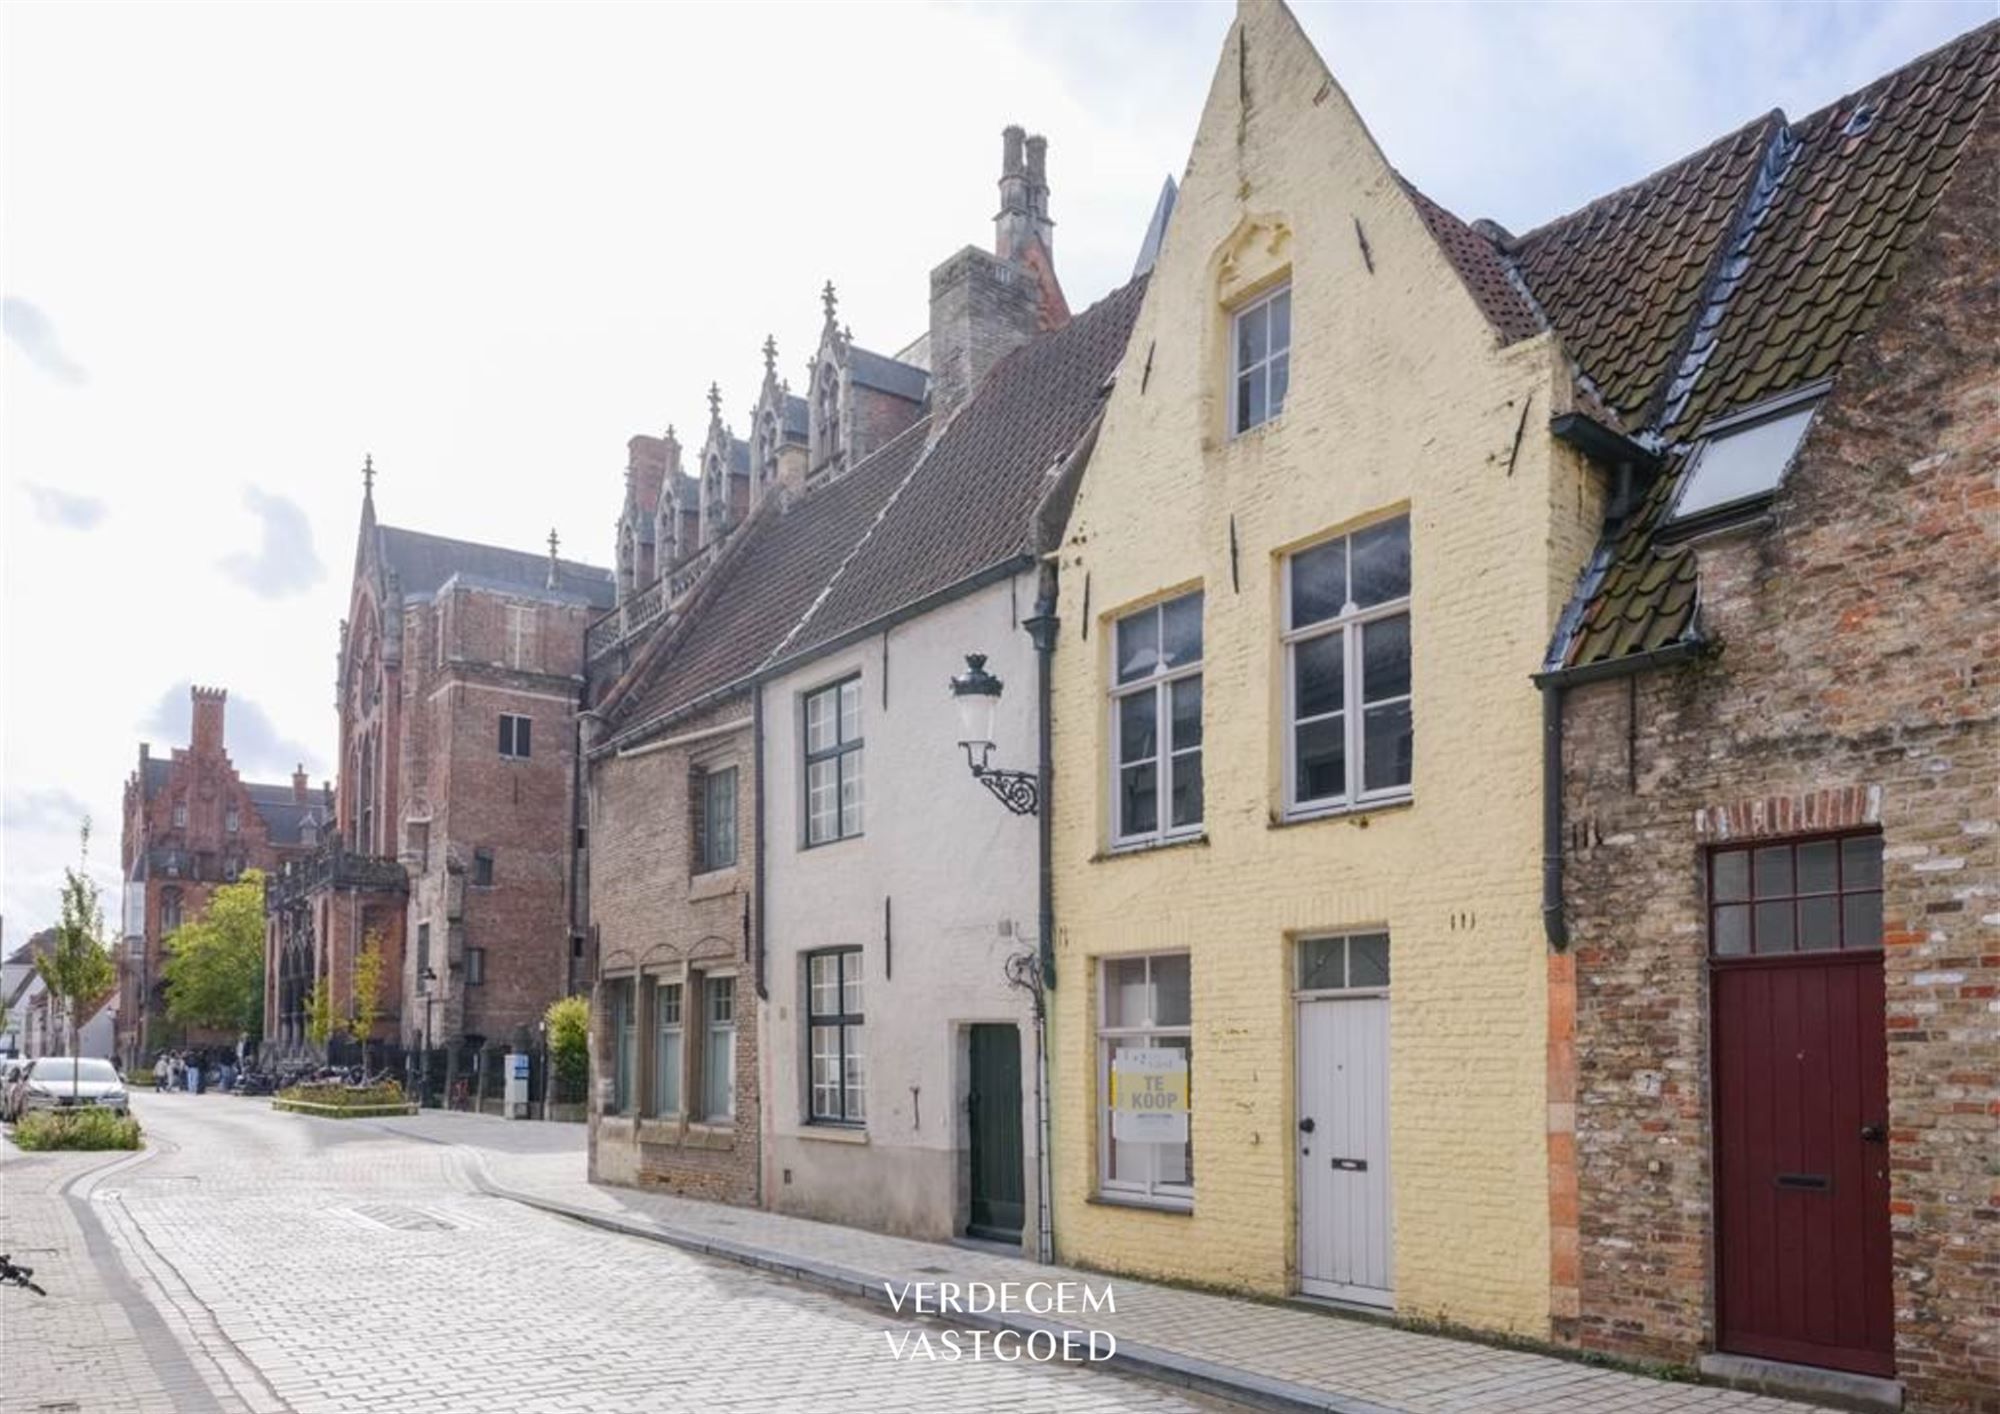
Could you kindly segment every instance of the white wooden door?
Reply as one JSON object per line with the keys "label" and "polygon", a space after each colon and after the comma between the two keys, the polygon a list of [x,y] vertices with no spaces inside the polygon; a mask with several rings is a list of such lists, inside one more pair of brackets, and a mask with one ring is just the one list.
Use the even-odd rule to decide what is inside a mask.
{"label": "white wooden door", "polygon": [[1379,994],[1302,998],[1298,1004],[1298,1221],[1301,1288],[1307,1294],[1387,1307],[1393,1305],[1388,1132],[1389,999]]}

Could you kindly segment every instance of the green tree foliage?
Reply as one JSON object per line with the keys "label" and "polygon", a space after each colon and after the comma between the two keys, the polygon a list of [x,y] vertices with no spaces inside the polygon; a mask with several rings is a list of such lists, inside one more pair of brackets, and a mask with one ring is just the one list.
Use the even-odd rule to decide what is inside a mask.
{"label": "green tree foliage", "polygon": [[97,886],[89,876],[87,862],[90,826],[87,818],[82,825],[79,867],[66,870],[53,946],[35,959],[35,968],[49,993],[63,1006],[69,1033],[68,1054],[76,1055],[82,1009],[104,997],[117,982],[114,958],[104,938],[104,920]]}
{"label": "green tree foliage", "polygon": [[324,1047],[334,1029],[334,1011],[331,990],[325,978],[317,978],[314,983],[306,1002],[306,1023],[308,1040],[316,1047]]}
{"label": "green tree foliage", "polygon": [[557,1077],[566,1085],[582,1085],[588,1081],[590,1012],[587,1000],[579,995],[556,1000],[548,1008],[544,1017],[550,1055]]}
{"label": "green tree foliage", "polygon": [[372,930],[365,935],[363,947],[355,962],[350,1017],[352,1034],[362,1043],[364,1070],[368,1064],[369,1045],[373,1031],[381,1013],[385,966],[382,939],[378,931]]}
{"label": "green tree foliage", "polygon": [[164,968],[167,1014],[178,1025],[254,1033],[260,1029],[264,1001],[265,879],[260,870],[247,870],[239,881],[217,889],[198,919],[185,923],[166,940],[169,955]]}

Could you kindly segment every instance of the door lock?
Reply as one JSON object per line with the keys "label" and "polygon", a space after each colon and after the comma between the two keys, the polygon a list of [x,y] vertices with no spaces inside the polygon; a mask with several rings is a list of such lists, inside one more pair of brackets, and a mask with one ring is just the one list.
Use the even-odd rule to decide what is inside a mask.
{"label": "door lock", "polygon": [[1315,1120],[1311,1117],[1306,1117],[1300,1120],[1298,1127],[1301,1132],[1309,1135],[1313,1133],[1316,1127]]}
{"label": "door lock", "polygon": [[1867,1142],[1880,1144],[1886,1142],[1886,1127],[1881,1124],[1867,1124],[1860,1129],[1860,1138]]}

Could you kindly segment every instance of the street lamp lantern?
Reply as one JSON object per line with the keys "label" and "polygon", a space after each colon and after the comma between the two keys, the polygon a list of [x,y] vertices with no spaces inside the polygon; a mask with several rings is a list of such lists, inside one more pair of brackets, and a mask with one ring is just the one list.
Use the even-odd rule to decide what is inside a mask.
{"label": "street lamp lantern", "polygon": [[948,680],[960,723],[959,744],[963,747],[972,775],[1013,814],[1030,815],[1038,813],[1040,790],[1036,773],[995,768],[989,764],[994,747],[997,710],[1004,685],[1000,678],[986,670],[986,654],[974,653],[966,655],[966,671]]}

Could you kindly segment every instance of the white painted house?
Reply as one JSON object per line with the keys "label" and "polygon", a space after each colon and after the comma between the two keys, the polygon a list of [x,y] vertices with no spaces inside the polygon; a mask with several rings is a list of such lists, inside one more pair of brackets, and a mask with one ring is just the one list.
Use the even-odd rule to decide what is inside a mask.
{"label": "white painted house", "polygon": [[[1041,954],[1041,817],[1030,808],[1039,783],[1038,651],[1031,632],[1052,551],[1144,286],[1138,280],[1051,332],[1027,335],[965,378],[959,406],[933,362],[935,440],[759,679],[764,803],[764,942],[768,993],[762,1030],[763,1194],[774,1209],[929,1238],[977,1236],[1038,1250],[1040,1128],[1035,973]],[[972,653],[1001,684],[990,753],[963,751],[950,682]],[[932,359],[949,358],[968,336],[949,319],[952,278],[988,279],[996,257],[968,250],[933,275]]]}

